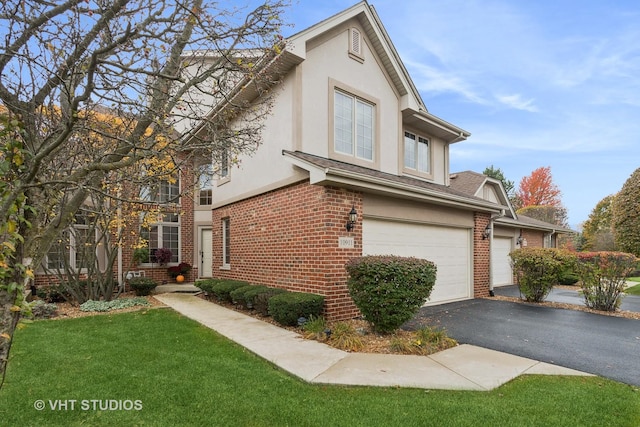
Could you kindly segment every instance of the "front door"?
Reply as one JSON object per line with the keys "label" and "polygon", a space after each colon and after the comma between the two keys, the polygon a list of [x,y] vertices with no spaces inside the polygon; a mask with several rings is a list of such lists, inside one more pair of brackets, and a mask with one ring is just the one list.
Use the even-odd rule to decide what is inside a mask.
{"label": "front door", "polygon": [[200,253],[199,277],[212,277],[212,264],[213,260],[212,255],[212,228],[202,228],[200,232],[200,248],[199,255]]}

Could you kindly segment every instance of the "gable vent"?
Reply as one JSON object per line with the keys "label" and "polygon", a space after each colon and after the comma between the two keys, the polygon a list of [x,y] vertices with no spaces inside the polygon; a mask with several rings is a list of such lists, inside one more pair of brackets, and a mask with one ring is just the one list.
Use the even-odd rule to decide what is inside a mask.
{"label": "gable vent", "polygon": [[350,28],[350,40],[349,53],[351,57],[358,60],[362,62],[364,59],[362,51],[362,42],[363,44],[361,32],[355,28]]}

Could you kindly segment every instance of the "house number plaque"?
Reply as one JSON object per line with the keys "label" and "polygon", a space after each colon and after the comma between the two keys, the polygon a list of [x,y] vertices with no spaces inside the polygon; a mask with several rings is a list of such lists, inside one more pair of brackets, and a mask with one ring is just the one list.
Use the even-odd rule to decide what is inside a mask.
{"label": "house number plaque", "polygon": [[354,244],[354,238],[352,237],[339,237],[338,240],[338,244],[339,248],[353,249],[355,247]]}

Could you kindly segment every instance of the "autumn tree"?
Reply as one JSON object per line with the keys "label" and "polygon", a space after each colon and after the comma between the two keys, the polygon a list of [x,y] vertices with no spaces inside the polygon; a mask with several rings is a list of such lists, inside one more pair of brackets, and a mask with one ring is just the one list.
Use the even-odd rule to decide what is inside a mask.
{"label": "autumn tree", "polygon": [[[97,194],[118,201],[136,197],[124,190],[136,174],[120,172],[129,169],[138,170],[145,159],[170,158],[167,167],[155,169],[157,173],[174,173],[194,157],[214,158],[222,153],[247,153],[257,148],[264,119],[269,113],[274,92],[270,90],[278,80],[285,45],[280,37],[284,0],[267,0],[256,9],[238,8],[227,3],[192,0],[116,0],[108,2],[89,0],[63,0],[55,3],[36,0],[5,0],[0,7],[0,100],[3,129],[0,162],[5,175],[0,199],[0,229],[11,244],[5,243],[0,272],[3,281],[0,290],[0,376],[4,371],[15,324],[15,308],[30,270],[40,264],[55,240],[68,228],[90,196]],[[106,120],[96,119],[95,114],[105,114]]]}
{"label": "autumn tree", "polygon": [[566,208],[563,207],[560,196],[561,192],[552,179],[550,167],[540,167],[532,172],[531,175],[523,177],[519,184],[519,187],[516,193],[516,198],[518,203],[516,212],[536,219],[565,227],[568,227],[568,216]]}
{"label": "autumn tree", "polygon": [[589,215],[588,219],[583,224],[582,229],[582,233],[584,240],[582,247],[583,250],[596,251],[612,251],[616,249],[612,229],[612,222],[613,206],[615,199],[615,195],[608,195],[598,202]]}
{"label": "autumn tree", "polygon": [[523,177],[520,182],[516,195],[522,205],[517,208],[522,208],[530,206],[561,206],[561,190],[554,184],[550,167],[541,167],[532,171],[531,175]]}
{"label": "autumn tree", "polygon": [[620,191],[616,196],[613,205],[612,226],[614,234],[615,243],[621,251],[628,252],[640,257],[640,168],[637,168],[627,180]]}

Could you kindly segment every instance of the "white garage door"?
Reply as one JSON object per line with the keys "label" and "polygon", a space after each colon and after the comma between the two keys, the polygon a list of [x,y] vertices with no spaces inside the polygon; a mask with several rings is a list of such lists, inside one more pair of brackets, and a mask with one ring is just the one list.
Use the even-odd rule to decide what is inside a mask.
{"label": "white garage door", "polygon": [[492,256],[492,270],[493,286],[496,287],[513,284],[512,271],[509,254],[511,250],[512,240],[511,238],[498,237],[494,237],[492,243],[493,244],[491,256]]}
{"label": "white garage door", "polygon": [[412,256],[429,260],[437,264],[437,274],[436,283],[429,299],[428,305],[472,298],[471,277],[471,234],[469,229],[447,227],[409,223],[396,222],[376,219],[363,219],[363,255],[387,255]]}

